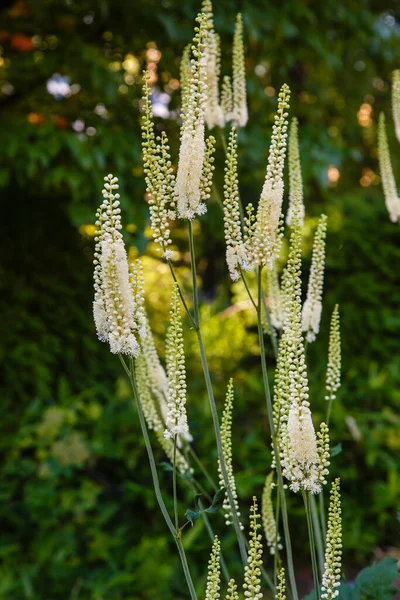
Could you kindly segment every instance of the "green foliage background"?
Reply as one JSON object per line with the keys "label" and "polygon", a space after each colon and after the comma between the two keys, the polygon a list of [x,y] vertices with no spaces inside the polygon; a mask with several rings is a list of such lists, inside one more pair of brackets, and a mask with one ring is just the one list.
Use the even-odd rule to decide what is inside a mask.
{"label": "green foliage background", "polygon": [[[93,242],[91,232],[104,174],[111,171],[120,177],[127,242],[145,255],[148,307],[162,352],[170,285],[169,273],[155,255],[149,236],[140,153],[140,74],[152,43],[161,51],[157,84],[161,90],[179,75],[179,57],[191,34],[198,3],[193,1],[51,0],[7,2],[0,15],[0,182],[2,202],[1,271],[1,362],[0,445],[3,457],[0,490],[1,539],[0,598],[6,600],[102,599],[115,600],[187,598],[179,563],[156,505],[146,457],[129,389],[116,360],[96,339],[91,315]],[[332,415],[333,444],[342,443],[343,452],[333,459],[333,474],[343,479],[345,574],[350,578],[366,563],[390,550],[397,555],[399,491],[400,322],[399,229],[386,214],[377,168],[376,120],[381,109],[387,113],[394,168],[400,179],[400,163],[390,115],[389,73],[400,65],[400,3],[362,0],[316,2],[303,0],[238,2],[222,0],[215,6],[215,22],[223,43],[223,73],[229,73],[231,39],[236,11],[242,11],[245,25],[250,121],[240,136],[241,192],[245,202],[257,199],[262,184],[277,95],[266,95],[287,81],[292,90],[292,113],[299,118],[307,218],[304,262],[306,278],[309,270],[312,229],[322,209],[329,215],[328,252],[322,333],[309,350],[312,408],[318,420],[325,410],[323,389],[330,313],[336,301],[341,305],[343,349],[343,385]],[[216,188],[207,213],[196,229],[206,342],[219,407],[230,375],[235,378],[234,460],[244,516],[254,493],[259,496],[271,462],[253,315],[241,306],[246,297],[240,284],[230,285],[224,261],[223,226],[216,191],[222,189],[223,151],[218,147]],[[214,474],[216,461],[210,416],[194,337],[187,327],[189,378],[189,413],[196,449]],[[210,544],[200,521],[184,539],[201,592]],[[291,513],[297,534],[294,543],[299,576],[306,589],[310,578],[305,525],[299,500],[291,497]],[[59,101],[47,92],[46,82],[55,72],[68,76],[81,90]],[[189,267],[185,232],[174,230],[179,274],[186,281]],[[212,524],[223,537],[228,559],[235,556],[234,538],[217,515]],[[128,85],[123,63],[129,52],[139,63]],[[178,124],[160,120],[159,127],[167,126],[176,157]],[[356,116],[363,102],[371,105],[370,120],[364,128]],[[78,119],[96,130],[94,135],[77,134],[72,125]],[[336,187],[328,186],[327,169],[332,164],[341,171]],[[193,499],[181,486],[182,515]],[[360,435],[350,432],[347,417],[354,418]],[[166,490],[171,486],[170,473],[160,473]],[[179,107],[179,93],[172,92],[171,107]],[[373,185],[361,186],[360,179],[366,176]],[[101,103],[107,111],[102,116],[95,109]],[[269,357],[272,384],[273,359]]]}

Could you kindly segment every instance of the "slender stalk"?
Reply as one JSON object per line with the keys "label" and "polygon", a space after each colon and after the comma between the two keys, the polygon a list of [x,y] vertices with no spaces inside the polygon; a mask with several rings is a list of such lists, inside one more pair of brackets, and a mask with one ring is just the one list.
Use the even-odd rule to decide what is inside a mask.
{"label": "slender stalk", "polygon": [[332,397],[331,396],[328,402],[327,412],[326,417],[326,424],[329,428],[330,414],[331,416],[332,398]]}
{"label": "slender stalk", "polygon": [[257,312],[257,306],[252,295],[248,285],[247,282],[246,277],[245,279],[244,273],[241,267],[239,267],[239,270],[244,284],[250,300]]}
{"label": "slender stalk", "polygon": [[275,525],[276,529],[275,538],[275,542],[274,565],[274,588],[276,593],[277,583],[277,578],[279,565],[280,561],[278,545],[279,524],[280,504],[280,499],[279,486],[277,492],[276,506],[275,513]]}
{"label": "slender stalk", "polygon": [[278,345],[276,333],[271,320],[270,312],[267,306],[265,294],[263,287],[261,293],[262,299],[262,303],[265,311],[269,329],[269,333],[275,358],[276,360],[278,356]]}
{"label": "slender stalk", "polygon": [[324,545],[321,530],[321,526],[319,518],[317,506],[314,495],[310,494],[310,506],[315,538],[318,561],[320,575],[322,578],[324,571]]}
{"label": "slender stalk", "polygon": [[159,483],[156,465],[141,404],[135,381],[133,357],[130,357],[130,368],[127,367],[123,357],[118,355],[126,373],[129,374],[129,378],[136,403],[142,432],[149,460],[151,473],[155,492],[158,503],[167,525],[176,542],[180,556],[184,573],[190,594],[192,600],[197,600],[197,596],[191,576],[181,539],[177,535],[177,531],[170,517],[163,498]]}
{"label": "slender stalk", "polygon": [[192,271],[193,291],[194,313],[195,328],[197,336],[202,366],[211,410],[217,447],[218,457],[221,465],[221,469],[232,512],[234,526],[238,541],[242,561],[245,566],[247,563],[247,554],[244,539],[236,509],[232,492],[230,485],[223,452],[219,421],[208,365],[206,357],[204,345],[200,327],[199,312],[199,305],[197,283],[197,277],[195,259],[194,243],[192,223],[189,220],[189,241]]}
{"label": "slender stalk", "polygon": [[267,369],[265,355],[264,338],[262,326],[261,305],[262,287],[261,276],[263,267],[259,267],[258,274],[258,296],[257,315],[258,331],[262,370],[264,387],[268,418],[270,427],[277,472],[280,497],[282,508],[282,516],[289,578],[293,596],[293,600],[298,600],[298,595],[295,577],[292,552],[287,509],[282,472],[281,468],[279,451],[276,432],[273,418],[272,401],[269,386]]}
{"label": "slender stalk", "polygon": [[167,262],[170,269],[171,274],[175,283],[176,283],[178,288],[178,292],[182,301],[185,311],[191,323],[192,327],[195,327],[195,322],[191,313],[188,307],[182,291],[178,281],[175,274],[171,261],[167,258]]}
{"label": "slender stalk", "polygon": [[206,478],[214,492],[218,491],[218,487],[199,457],[192,447],[188,444],[188,451]]}
{"label": "slender stalk", "polygon": [[320,517],[322,529],[323,539],[326,540],[326,518],[324,502],[324,492],[323,489],[319,495],[319,503]]}
{"label": "slender stalk", "polygon": [[174,436],[173,460],[173,496],[174,510],[175,528],[178,529],[179,527],[178,511],[177,498],[177,494],[176,471],[176,461],[177,439],[177,435]]}
{"label": "slender stalk", "polygon": [[314,536],[312,518],[311,519],[310,500],[310,492],[302,491],[303,497],[306,514],[307,523],[309,538],[312,566],[314,583],[315,593],[317,600],[320,600],[320,596],[319,583],[317,562],[316,557]]}

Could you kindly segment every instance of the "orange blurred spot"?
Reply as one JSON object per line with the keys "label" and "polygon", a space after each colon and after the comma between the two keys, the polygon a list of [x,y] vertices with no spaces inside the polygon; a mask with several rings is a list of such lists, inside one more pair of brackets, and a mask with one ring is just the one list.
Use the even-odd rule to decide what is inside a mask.
{"label": "orange blurred spot", "polygon": [[34,46],[33,40],[29,37],[22,34],[16,34],[11,37],[11,47],[22,52],[27,52],[31,51]]}
{"label": "orange blurred spot", "polygon": [[46,119],[45,118],[44,116],[35,112],[32,112],[27,115],[27,119],[29,123],[36,125],[40,125],[44,123]]}

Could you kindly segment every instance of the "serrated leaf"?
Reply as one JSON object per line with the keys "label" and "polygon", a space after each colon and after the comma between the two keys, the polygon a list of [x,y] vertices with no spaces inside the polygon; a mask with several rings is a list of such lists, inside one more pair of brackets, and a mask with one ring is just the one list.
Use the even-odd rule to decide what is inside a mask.
{"label": "serrated leaf", "polygon": [[225,496],[226,487],[221,487],[215,494],[212,503],[209,508],[205,509],[204,513],[205,512],[211,514],[215,513],[219,511],[223,504],[224,494]]}
{"label": "serrated leaf", "polygon": [[331,458],[338,455],[342,452],[342,445],[343,444],[339,443],[331,449],[331,453],[330,454]]}
{"label": "serrated leaf", "polygon": [[389,557],[377,563],[364,569],[360,572],[356,579],[354,588],[356,600],[391,600],[397,591],[391,586],[398,576],[397,562],[395,558]]}

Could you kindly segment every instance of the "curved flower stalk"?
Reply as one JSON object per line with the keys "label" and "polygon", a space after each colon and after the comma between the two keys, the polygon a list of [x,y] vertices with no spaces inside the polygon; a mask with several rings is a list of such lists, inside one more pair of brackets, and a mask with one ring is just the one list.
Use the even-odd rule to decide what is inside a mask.
{"label": "curved flower stalk", "polygon": [[[230,379],[227,390],[224,409],[221,424],[221,438],[225,463],[228,474],[228,478],[234,504],[234,510],[239,518],[240,515],[236,485],[233,471],[232,454],[232,417],[234,393],[233,386],[233,380]],[[223,508],[225,512],[226,525],[232,524],[233,515],[232,514],[232,508],[230,504],[229,497],[225,495],[223,502]],[[225,484],[220,461],[218,460],[219,483],[222,488]],[[241,522],[239,527],[243,530]]]}
{"label": "curved flower stalk", "polygon": [[400,144],[400,70],[395,70],[392,74],[392,111],[395,128],[396,138]]}
{"label": "curved flower stalk", "polygon": [[205,600],[220,600],[220,585],[221,581],[220,558],[220,544],[219,540],[217,536],[215,536],[208,566],[207,583],[206,591]]}
{"label": "curved flower stalk", "polygon": [[329,463],[329,443],[328,430],[324,422],[316,437],[310,409],[308,381],[303,338],[301,327],[301,230],[298,218],[300,199],[298,195],[295,206],[289,256],[285,274],[286,314],[278,359],[277,372],[274,394],[274,421],[277,427],[283,475],[290,481],[290,488],[295,492],[302,490],[319,493],[326,482],[325,477]]}
{"label": "curved flower stalk", "polygon": [[229,122],[232,120],[233,102],[233,93],[231,80],[229,76],[224,76],[221,89],[221,108],[224,121],[224,124]]}
{"label": "curved flower stalk", "polygon": [[341,574],[342,536],[341,504],[340,499],[340,480],[338,477],[332,484],[330,499],[326,545],[325,560],[325,568],[322,580],[321,593],[321,599],[332,600],[339,596],[339,590]]}
{"label": "curved flower stalk", "polygon": [[[141,353],[146,364],[148,381],[151,393],[156,400],[157,404],[162,420],[165,426],[168,413],[168,378],[160,360],[155,344],[154,337],[148,319],[146,319],[145,330],[145,336],[141,343]],[[178,436],[177,442],[179,448],[182,447],[182,441],[191,442],[193,439],[189,431]]]}
{"label": "curved flower stalk", "polygon": [[208,23],[206,14],[199,14],[196,20],[199,26],[195,28],[195,35],[191,49],[193,57],[190,62],[190,78],[184,89],[184,101],[182,109],[181,141],[174,193],[177,204],[177,214],[180,219],[191,219],[206,212],[205,200],[210,196],[211,178],[213,169],[212,162],[215,140],[210,136],[205,143],[204,131],[205,127],[205,113],[207,98],[206,48],[208,32]]}
{"label": "curved flower stalk", "polygon": [[139,353],[138,335],[143,334],[143,289],[139,280],[134,290],[130,276],[127,256],[121,232],[122,226],[118,187],[118,179],[111,174],[106,177],[103,192],[103,201],[96,214],[96,243],[94,257],[94,284],[95,294],[93,306],[94,317],[98,338],[109,343],[111,352],[125,354],[136,357]]}
{"label": "curved flower stalk", "polygon": [[393,173],[385,125],[385,117],[383,113],[381,113],[379,118],[378,135],[378,143],[380,170],[386,206],[389,214],[390,220],[395,223],[400,219],[400,199],[397,192],[396,184]]}
{"label": "curved flower stalk", "polygon": [[277,592],[275,598],[277,600],[286,600],[286,592],[285,573],[285,569],[281,568],[278,575],[278,579]]}
{"label": "curved flower stalk", "polygon": [[330,333],[328,355],[328,362],[326,378],[326,388],[327,394],[324,398],[328,401],[333,401],[336,397],[336,393],[340,387],[341,383],[341,351],[340,328],[340,323],[339,306],[336,304],[331,318]]}
{"label": "curved flower stalk", "polygon": [[243,39],[243,23],[242,16],[239,12],[237,16],[232,50],[233,66],[232,86],[233,98],[233,106],[231,116],[232,124],[237,127],[243,127],[247,124],[248,118],[248,114],[246,88],[245,57]]}
{"label": "curved flower stalk", "polygon": [[261,526],[258,522],[260,518],[258,511],[257,497],[253,496],[253,504],[250,510],[250,531],[249,548],[248,563],[245,567],[243,588],[245,597],[254,600],[260,600],[264,597],[261,591],[261,582],[260,578],[261,572],[260,568],[262,564],[262,545],[261,540],[262,536],[258,532]]}
{"label": "curved flower stalk", "polygon": [[272,265],[279,253],[282,236],[282,218],[281,211],[284,187],[283,178],[283,170],[286,151],[287,121],[290,93],[289,87],[284,83],[279,94],[278,107],[273,128],[266,176],[258,206],[256,219],[252,226],[251,247],[253,264],[257,266]]}
{"label": "curved flower stalk", "polygon": [[326,215],[321,215],[316,232],[314,240],[310,273],[306,300],[303,307],[302,316],[302,328],[306,335],[307,342],[314,342],[319,331],[322,309],[322,298],[325,263],[325,245],[327,226],[327,219]]}
{"label": "curved flower stalk", "polygon": [[[137,387],[144,415],[149,429],[154,430],[157,439],[170,462],[174,463],[174,444],[172,440],[168,439],[164,436],[165,424],[159,413],[157,404],[151,384],[151,379],[143,345],[142,344],[141,352],[136,361],[135,367]],[[179,450],[175,448],[175,464],[180,473],[184,474],[193,472],[185,458]]]}
{"label": "curved flower stalk", "polygon": [[297,118],[293,117],[291,122],[288,149],[289,184],[289,204],[286,219],[287,226],[291,226],[292,220],[292,215],[296,197],[298,195],[300,196],[299,207],[299,214],[298,216],[301,227],[304,224],[305,210],[303,199],[303,188],[301,167],[298,136],[298,122]]}
{"label": "curved flower stalk", "polygon": [[154,242],[159,245],[164,257],[171,258],[172,253],[169,247],[171,243],[169,220],[175,218],[175,200],[173,195],[175,184],[175,177],[173,172],[167,135],[164,131],[157,139],[154,130],[154,124],[151,106],[151,90],[148,84],[149,74],[146,70],[143,76],[143,109],[142,132],[142,145],[143,163],[150,214],[150,221]]}
{"label": "curved flower stalk", "polygon": [[226,259],[231,279],[237,281],[240,275],[240,269],[247,271],[251,270],[251,265],[246,246],[243,239],[241,227],[238,183],[237,160],[237,136],[236,131],[233,127],[230,134],[226,160],[224,183],[224,225],[226,245]]}
{"label": "curved flower stalk", "polygon": [[207,96],[205,111],[205,123],[210,130],[216,126],[223,127],[224,123],[224,116],[219,101],[220,54],[220,43],[219,36],[214,32],[213,13],[212,4],[210,0],[203,0],[202,8],[201,12],[205,14],[207,18],[207,36],[205,45],[205,49]]}
{"label": "curved flower stalk", "polygon": [[183,340],[183,331],[180,313],[180,298],[177,284],[174,284],[173,288],[169,327],[167,333],[167,345],[166,350],[168,385],[168,401],[167,399],[168,410],[166,420],[166,429],[164,433],[165,437],[169,439],[179,435],[187,435],[189,431],[188,427],[186,409],[186,373],[185,358]]}
{"label": "curved flower stalk", "polygon": [[274,471],[271,471],[268,475],[265,482],[262,498],[262,518],[264,531],[268,547],[271,555],[274,555],[277,547],[280,551],[283,548],[279,532],[277,532],[274,510],[272,499],[272,489],[275,487],[273,482],[274,476]]}
{"label": "curved flower stalk", "polygon": [[237,591],[237,586],[234,579],[230,579],[228,586],[227,592],[225,598],[225,600],[239,600],[239,595]]}

